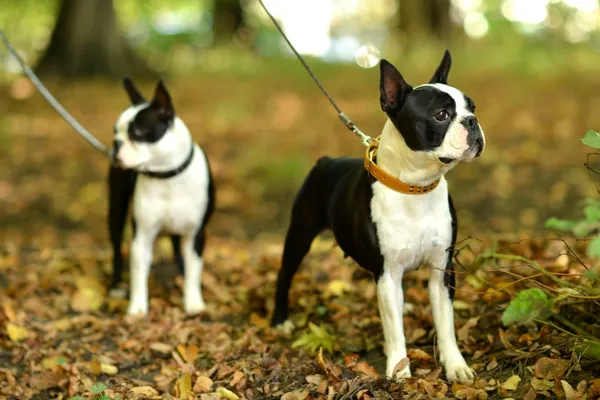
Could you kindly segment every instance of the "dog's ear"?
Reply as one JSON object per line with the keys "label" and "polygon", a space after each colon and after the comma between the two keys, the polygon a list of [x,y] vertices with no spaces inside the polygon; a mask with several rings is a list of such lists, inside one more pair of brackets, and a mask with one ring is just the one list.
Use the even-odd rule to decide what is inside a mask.
{"label": "dog's ear", "polygon": [[412,87],[406,82],[400,73],[391,63],[384,59],[382,59],[380,63],[380,96],[381,107],[384,112],[390,112],[402,106],[408,95],[412,91]]}
{"label": "dog's ear", "polygon": [[167,89],[162,79],[158,83],[155,90],[154,97],[152,102],[152,106],[159,111],[161,118],[168,119],[172,119],[175,115],[174,109],[172,103],[171,98]]}
{"label": "dog's ear", "polygon": [[141,94],[133,82],[129,77],[125,77],[123,81],[124,88],[128,95],[132,104],[134,105],[138,105],[146,102],[145,98]]}
{"label": "dog's ear", "polygon": [[443,58],[440,64],[432,78],[431,77],[430,83],[436,83],[447,84],[447,81],[451,66],[452,62],[450,51],[446,50],[444,54]]}

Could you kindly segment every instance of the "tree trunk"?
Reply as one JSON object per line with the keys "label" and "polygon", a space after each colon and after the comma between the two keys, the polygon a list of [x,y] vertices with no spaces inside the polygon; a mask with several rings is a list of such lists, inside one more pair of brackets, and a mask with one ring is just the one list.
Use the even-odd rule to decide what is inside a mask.
{"label": "tree trunk", "polygon": [[243,12],[241,0],[214,0],[213,9],[213,23],[215,38],[215,43],[221,43],[233,40],[239,29],[244,25]]}
{"label": "tree trunk", "polygon": [[423,38],[434,38],[445,42],[449,40],[451,23],[449,14],[450,10],[450,0],[400,0],[399,19],[399,31],[405,42],[409,45],[411,41],[417,41]]}
{"label": "tree trunk", "polygon": [[154,75],[151,69],[135,55],[120,32],[117,23],[113,0],[62,0],[59,15],[48,48],[38,64],[36,71],[43,75],[51,75],[71,78],[75,77],[106,76],[121,78],[127,75],[132,75],[137,77]]}

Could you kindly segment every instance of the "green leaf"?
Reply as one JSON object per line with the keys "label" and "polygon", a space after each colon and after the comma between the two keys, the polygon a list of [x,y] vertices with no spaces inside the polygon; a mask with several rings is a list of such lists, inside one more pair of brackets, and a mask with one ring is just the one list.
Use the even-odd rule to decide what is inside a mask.
{"label": "green leaf", "polygon": [[321,327],[309,322],[309,331],[302,334],[302,336],[292,343],[292,348],[303,348],[312,352],[316,352],[321,347],[329,352],[333,351],[334,337],[328,333],[325,327]]}
{"label": "green leaf", "polygon": [[502,320],[503,325],[507,326],[511,324],[527,325],[537,319],[545,320],[551,315],[553,302],[540,288],[534,288],[521,291],[516,298],[512,300],[508,307],[503,311]]}
{"label": "green leaf", "polygon": [[596,201],[589,201],[584,207],[584,214],[587,220],[592,221],[600,221],[600,203]]}
{"label": "green leaf", "polygon": [[600,359],[600,344],[595,342],[589,341],[584,341],[583,343],[575,347],[575,351],[580,355],[589,358],[593,358]]}
{"label": "green leaf", "polygon": [[545,227],[546,229],[550,229],[567,232],[567,231],[571,231],[573,228],[577,223],[577,221],[571,220],[564,220],[553,217],[548,219],[545,223]]}
{"label": "green leaf", "polygon": [[588,245],[587,250],[587,254],[591,257],[600,257],[600,237],[597,237]]}
{"label": "green leaf", "polygon": [[87,398],[79,396],[73,396],[75,397],[71,397],[70,400],[87,400]]}
{"label": "green leaf", "polygon": [[600,149],[600,136],[596,131],[592,130],[587,131],[581,140],[583,144],[596,149]]}
{"label": "green leaf", "polygon": [[100,397],[96,400],[110,400],[110,396],[106,395],[104,395]]}
{"label": "green leaf", "polygon": [[95,394],[99,394],[108,388],[105,384],[101,382],[98,382],[93,384],[90,390],[90,393]]}

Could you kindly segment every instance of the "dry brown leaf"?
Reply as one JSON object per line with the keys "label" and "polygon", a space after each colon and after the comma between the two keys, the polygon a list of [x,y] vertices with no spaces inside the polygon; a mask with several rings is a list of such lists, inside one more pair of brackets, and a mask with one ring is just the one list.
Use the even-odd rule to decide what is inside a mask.
{"label": "dry brown leaf", "polygon": [[525,394],[523,399],[526,400],[535,400],[537,396],[533,387],[530,387],[527,393]]}
{"label": "dry brown leaf", "polygon": [[414,343],[418,340],[424,337],[427,333],[427,332],[425,329],[421,328],[416,328],[412,333],[408,341],[408,343]]}
{"label": "dry brown leaf", "polygon": [[363,362],[358,362],[356,365],[351,368],[353,371],[358,372],[364,375],[372,377],[379,377],[379,374],[376,369],[369,365],[366,361],[361,361]]}
{"label": "dry brown leaf", "polygon": [[171,345],[164,343],[158,342],[154,342],[149,345],[150,349],[156,352],[164,354],[169,354],[173,351],[173,347]]}
{"label": "dry brown leaf", "polygon": [[554,382],[550,380],[537,378],[536,379],[535,377],[531,379],[531,385],[535,390],[539,391],[543,391],[552,389],[554,386]]}
{"label": "dry brown leaf", "polygon": [[590,390],[589,392],[590,394],[600,396],[600,378],[595,378],[597,379],[593,379],[590,386]]}
{"label": "dry brown leaf", "polygon": [[245,376],[245,375],[242,371],[236,370],[238,371],[235,371],[231,380],[229,384],[230,386],[235,387]]}
{"label": "dry brown leaf", "polygon": [[505,331],[501,328],[498,328],[499,336],[501,342],[505,348],[505,349],[510,350],[514,350],[514,346],[509,341]]}
{"label": "dry brown leaf", "polygon": [[469,335],[470,329],[477,326],[479,319],[479,317],[471,317],[457,332],[457,336],[460,342],[465,342],[469,339]]}
{"label": "dry brown leaf", "polygon": [[539,378],[550,379],[561,378],[567,370],[570,364],[570,362],[566,360],[547,358],[549,357],[543,357],[538,360],[535,365],[535,376]]}
{"label": "dry brown leaf", "polygon": [[505,381],[505,382],[501,384],[501,388],[505,389],[506,390],[512,391],[517,389],[521,380],[521,379],[518,375],[514,375],[510,377]]}
{"label": "dry brown leaf", "polygon": [[177,349],[179,353],[184,361],[190,364],[194,363],[197,357],[199,352],[199,347],[194,344],[187,346],[181,344],[177,346]]}
{"label": "dry brown leaf", "polygon": [[211,391],[213,386],[213,380],[210,378],[206,376],[199,376],[196,381],[194,385],[193,390],[195,393],[207,393]]}
{"label": "dry brown leaf", "polygon": [[4,313],[7,318],[10,322],[16,322],[17,317],[13,307],[12,306],[8,301],[4,301],[3,308]]}
{"label": "dry brown leaf", "polygon": [[410,362],[411,361],[407,358],[403,358],[397,363],[393,370],[393,371],[392,375],[395,376],[401,371],[402,371],[407,367],[409,366]]}
{"label": "dry brown leaf", "polygon": [[301,391],[297,391],[285,393],[280,399],[283,400],[302,400],[306,399],[309,393],[308,390],[303,390]]}
{"label": "dry brown leaf", "polygon": [[455,398],[459,399],[468,400],[483,400],[487,399],[488,395],[484,390],[470,387],[459,384],[454,382],[452,386],[452,392]]}
{"label": "dry brown leaf", "polygon": [[433,363],[434,361],[433,357],[429,354],[423,350],[419,348],[411,348],[409,349],[408,350],[408,357],[410,360],[417,361],[423,361],[427,363]]}
{"label": "dry brown leaf", "polygon": [[155,389],[150,386],[145,385],[147,386],[139,386],[128,389],[132,392],[137,395],[150,396],[158,396],[159,394]]}
{"label": "dry brown leaf", "polygon": [[578,394],[568,382],[564,380],[560,380],[565,395],[567,400],[574,400],[578,399]]}
{"label": "dry brown leaf", "polygon": [[498,363],[495,357],[492,357],[492,360],[488,363],[486,367],[486,371],[488,371],[488,372],[493,370],[498,367]]}

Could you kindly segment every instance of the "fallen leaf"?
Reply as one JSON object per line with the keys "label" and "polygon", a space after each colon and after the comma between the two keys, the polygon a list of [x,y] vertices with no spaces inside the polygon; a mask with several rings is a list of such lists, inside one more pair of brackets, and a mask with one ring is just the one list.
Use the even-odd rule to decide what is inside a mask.
{"label": "fallen leaf", "polygon": [[297,391],[285,393],[284,395],[279,398],[282,400],[304,400],[308,395],[308,390],[304,390],[302,391]]}
{"label": "fallen leaf", "polygon": [[227,389],[223,387],[219,387],[216,392],[215,394],[221,398],[224,398],[228,400],[240,400],[240,398],[234,393]]}
{"label": "fallen leaf", "polygon": [[197,357],[199,352],[199,347],[194,344],[187,346],[181,344],[177,346],[177,349],[183,360],[190,364],[193,364]]}
{"label": "fallen leaf", "polygon": [[550,380],[537,378],[536,379],[535,377],[531,379],[531,385],[535,390],[539,391],[543,391],[552,389],[554,386],[554,382]]}
{"label": "fallen leaf", "polygon": [[6,330],[9,337],[11,341],[16,342],[26,339],[30,336],[30,332],[27,328],[19,326],[9,321],[6,325]]}
{"label": "fallen leaf", "polygon": [[380,375],[379,374],[375,368],[374,368],[366,362],[362,361],[363,362],[359,362],[354,366],[352,368],[353,371],[358,372],[364,375],[372,377],[377,377]]}
{"label": "fallen leaf", "polygon": [[241,371],[238,370],[234,372],[231,382],[229,384],[230,386],[235,387],[245,376],[245,374]]}
{"label": "fallen leaf", "polygon": [[394,368],[392,375],[395,376],[401,371],[402,371],[407,367],[409,366],[410,362],[409,358],[403,358],[398,362]]}
{"label": "fallen leaf", "polygon": [[191,377],[189,373],[185,373],[175,382],[174,393],[179,399],[183,399],[187,400],[190,396],[194,397],[194,393],[192,392]]}
{"label": "fallen leaf", "polygon": [[486,371],[488,371],[488,372],[493,370],[498,367],[498,363],[495,357],[492,357],[492,360],[488,363],[486,367]]}
{"label": "fallen leaf", "polygon": [[535,376],[539,378],[550,379],[561,378],[567,370],[570,364],[570,362],[566,360],[547,358],[549,357],[543,357],[538,360],[535,365]]}
{"label": "fallen leaf", "polygon": [[329,296],[341,296],[343,293],[351,291],[351,287],[349,283],[345,281],[339,280],[333,280],[328,283],[325,293]]}
{"label": "fallen leaf", "polygon": [[504,389],[509,390],[516,390],[518,387],[521,380],[521,379],[518,375],[514,375],[510,377],[500,386]]}
{"label": "fallen leaf", "polygon": [[128,389],[135,394],[139,395],[150,396],[158,396],[159,394],[155,389],[150,386],[137,386],[139,387],[135,387]]}
{"label": "fallen leaf", "polygon": [[459,341],[464,342],[468,340],[469,338],[469,333],[470,329],[478,325],[479,317],[473,317],[468,320],[457,332],[457,336],[459,340]]}
{"label": "fallen leaf", "polygon": [[568,382],[564,380],[560,380],[565,395],[567,400],[575,400],[578,398],[578,394]]}
{"label": "fallen leaf", "polygon": [[100,363],[100,369],[102,373],[104,373],[108,375],[114,375],[118,373],[118,368],[115,366],[111,364]]}
{"label": "fallen leaf", "polygon": [[65,357],[58,355],[56,356],[48,357],[43,359],[42,362],[42,367],[45,369],[51,369],[57,366],[61,365],[65,365],[67,361]]}
{"label": "fallen leaf", "polygon": [[154,342],[150,344],[150,349],[156,352],[164,354],[170,354],[174,348],[170,345],[165,343],[158,342]]}
{"label": "fallen leaf", "polygon": [[193,390],[195,393],[207,393],[211,391],[213,386],[213,380],[210,378],[206,376],[199,376],[196,381],[194,385]]}

